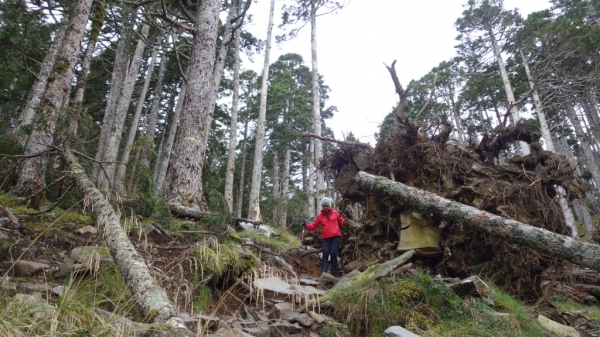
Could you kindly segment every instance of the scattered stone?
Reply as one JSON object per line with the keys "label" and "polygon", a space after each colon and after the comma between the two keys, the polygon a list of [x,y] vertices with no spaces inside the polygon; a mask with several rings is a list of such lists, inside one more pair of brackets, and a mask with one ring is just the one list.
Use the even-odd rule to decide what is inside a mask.
{"label": "scattered stone", "polygon": [[292,323],[297,323],[305,327],[309,327],[313,324],[315,323],[315,319],[306,314],[295,312],[291,311],[293,312],[286,312],[282,314],[281,319],[284,320],[288,321]]}
{"label": "scattered stone", "polygon": [[70,273],[74,266],[74,262],[73,260],[69,258],[65,258],[63,263],[59,264],[58,269],[58,271],[54,271],[52,275],[53,275],[54,278],[59,278],[67,276]]}
{"label": "scattered stone", "polygon": [[17,288],[15,284],[11,283],[8,277],[3,277],[1,280],[0,285],[0,289],[4,292],[8,293],[10,295],[14,294],[17,292]]}
{"label": "scattered stone", "polygon": [[63,296],[67,293],[68,289],[68,287],[64,286],[57,286],[53,288],[52,287],[52,292],[57,295],[59,296]]}
{"label": "scattered stone", "polygon": [[271,236],[276,233],[269,227],[265,225],[259,225],[256,229],[253,224],[244,222],[240,222],[239,225],[245,230],[253,232],[267,237],[271,237]]}
{"label": "scattered stone", "polygon": [[268,324],[263,322],[263,323],[251,328],[244,328],[243,331],[253,336],[258,337],[270,337],[270,328]]}
{"label": "scattered stone", "polygon": [[591,305],[598,305],[599,303],[598,299],[595,296],[591,295],[587,295],[583,300],[584,304]]}
{"label": "scattered stone", "polygon": [[83,234],[97,234],[98,232],[97,228],[89,225],[75,230],[76,233]]}
{"label": "scattered stone", "polygon": [[294,311],[294,307],[292,303],[286,302],[282,302],[274,304],[275,310],[272,310],[271,318],[275,319],[279,319],[281,318],[283,314],[292,312]]}
{"label": "scattered stone", "polygon": [[299,279],[299,281],[300,285],[306,285],[315,286],[319,285],[319,282],[315,280],[304,278]]}
{"label": "scattered stone", "polygon": [[252,335],[250,335],[239,329],[231,329],[223,328],[218,330],[213,334],[207,336],[230,337],[252,337]]}
{"label": "scattered stone", "polygon": [[46,264],[36,262],[24,260],[17,260],[14,265],[15,276],[23,277],[26,276],[30,276],[41,272],[45,269],[49,269],[51,267]]}
{"label": "scattered stone", "polygon": [[417,335],[407,330],[400,326],[392,326],[385,330],[383,337],[419,337],[419,335]]}
{"label": "scattered stone", "polygon": [[572,327],[566,326],[554,321],[549,319],[543,315],[539,315],[538,320],[542,326],[548,330],[552,333],[558,336],[575,337],[580,337],[580,333]]}
{"label": "scattered stone", "polygon": [[88,266],[95,266],[103,262],[109,262],[113,260],[107,247],[85,246],[81,246],[73,249],[70,256],[74,261]]}
{"label": "scattered stone", "polygon": [[51,317],[56,309],[56,307],[52,306],[42,299],[39,293],[35,293],[35,295],[26,294],[18,293],[13,297],[15,302],[20,303],[29,307],[30,311],[30,316],[34,319],[47,319]]}
{"label": "scattered stone", "polygon": [[18,221],[17,219],[12,212],[12,209],[7,207],[1,206],[0,207],[0,218],[4,218],[2,227],[6,227],[15,229],[19,229],[21,226]]}
{"label": "scattered stone", "polygon": [[46,283],[40,284],[36,284],[23,283],[18,286],[23,290],[21,291],[23,291],[28,294],[35,293],[48,293],[52,292],[52,285]]}
{"label": "scattered stone", "polygon": [[448,284],[447,283],[447,287],[451,288],[457,295],[463,297],[468,295],[477,294],[481,297],[484,302],[492,307],[495,303],[495,296],[492,290],[477,276],[472,276],[456,283]]}
{"label": "scattered stone", "polygon": [[2,231],[0,231],[0,239],[9,239],[10,237],[9,235]]}
{"label": "scattered stone", "polygon": [[270,337],[287,337],[294,334],[302,334],[302,327],[296,323],[291,323],[283,321],[275,322],[270,325]]}
{"label": "scattered stone", "polygon": [[263,291],[268,298],[284,299],[297,296],[303,299],[312,296],[324,295],[325,291],[310,286],[292,285],[277,277],[269,277],[267,278],[256,279],[253,284],[258,290]]}
{"label": "scattered stone", "polygon": [[313,311],[310,311],[309,313],[310,317],[312,317],[316,322],[316,323],[320,324],[324,323],[326,319],[324,316]]}

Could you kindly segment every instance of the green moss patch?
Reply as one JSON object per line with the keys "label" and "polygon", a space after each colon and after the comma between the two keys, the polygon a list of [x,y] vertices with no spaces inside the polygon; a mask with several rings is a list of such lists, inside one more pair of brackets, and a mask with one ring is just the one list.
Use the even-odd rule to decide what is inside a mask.
{"label": "green moss patch", "polygon": [[216,282],[220,280],[226,280],[238,278],[244,271],[258,267],[258,259],[252,252],[239,246],[227,243],[222,244],[216,243],[209,245],[203,245],[195,251],[194,257],[198,260],[199,269],[196,276],[200,281],[212,274],[212,281]]}
{"label": "green moss patch", "polygon": [[356,281],[346,286],[330,291],[321,299],[330,301],[335,309],[332,313],[338,320],[347,323],[353,334],[365,334],[371,336],[381,336],[389,326],[400,325],[422,336],[545,336],[543,329],[524,305],[494,288],[498,305],[496,311],[476,298],[463,299],[457,296],[440,281],[434,280],[427,275],[422,274],[400,279],[386,278],[379,280],[365,279]]}

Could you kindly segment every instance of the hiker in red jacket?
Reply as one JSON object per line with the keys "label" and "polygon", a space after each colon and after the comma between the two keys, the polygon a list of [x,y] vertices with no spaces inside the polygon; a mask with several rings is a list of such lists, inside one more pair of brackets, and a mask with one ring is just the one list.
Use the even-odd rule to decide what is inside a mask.
{"label": "hiker in red jacket", "polygon": [[304,228],[308,230],[316,230],[321,224],[322,228],[322,247],[323,251],[322,256],[322,261],[321,272],[328,272],[328,261],[331,256],[331,273],[334,277],[338,276],[337,254],[340,244],[342,236],[339,226],[344,226],[344,220],[335,209],[332,208],[332,200],[325,196],[321,201],[321,211],[317,216],[314,222],[310,224],[303,223]]}

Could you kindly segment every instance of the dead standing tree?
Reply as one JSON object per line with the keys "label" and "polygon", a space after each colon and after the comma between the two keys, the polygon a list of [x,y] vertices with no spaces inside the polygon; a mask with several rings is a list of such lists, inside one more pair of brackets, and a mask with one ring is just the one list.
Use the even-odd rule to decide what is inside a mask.
{"label": "dead standing tree", "polygon": [[[505,240],[497,233],[473,230],[464,218],[446,218],[443,211],[419,208],[376,190],[363,187],[356,178],[359,171],[383,177],[489,213],[565,236],[572,234],[564,222],[561,209],[555,198],[557,185],[563,186],[569,199],[583,195],[589,187],[573,175],[573,170],[565,157],[543,150],[539,144],[540,133],[536,125],[521,123],[512,128],[501,127],[475,147],[466,147],[449,138],[453,126],[448,126],[437,134],[430,137],[420,131],[421,125],[410,120],[408,113],[408,99],[392,65],[389,69],[400,99],[390,137],[381,140],[374,149],[364,143],[338,142],[339,149],[321,163],[321,168],[332,169],[336,174],[336,185],[343,197],[337,207],[348,219],[349,228],[344,234],[341,257],[347,271],[392,258],[404,250],[417,249],[421,256],[420,262],[438,272],[452,276],[468,276],[475,271],[480,271],[523,298],[535,298],[541,295],[540,276],[543,271],[563,263],[558,257],[562,255],[521,246]],[[530,143],[531,155],[513,157],[507,165],[495,166],[492,159],[517,140]],[[357,202],[362,206],[362,217],[354,218],[355,213],[352,208]],[[315,237],[305,237],[305,241],[318,245]]]}

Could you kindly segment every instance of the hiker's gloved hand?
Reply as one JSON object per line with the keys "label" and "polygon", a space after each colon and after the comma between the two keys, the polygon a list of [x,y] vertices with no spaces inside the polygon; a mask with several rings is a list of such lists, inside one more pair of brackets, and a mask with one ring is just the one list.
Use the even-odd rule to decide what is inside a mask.
{"label": "hiker's gloved hand", "polygon": [[304,220],[303,219],[302,224],[302,226],[305,230],[307,225],[306,220]]}

